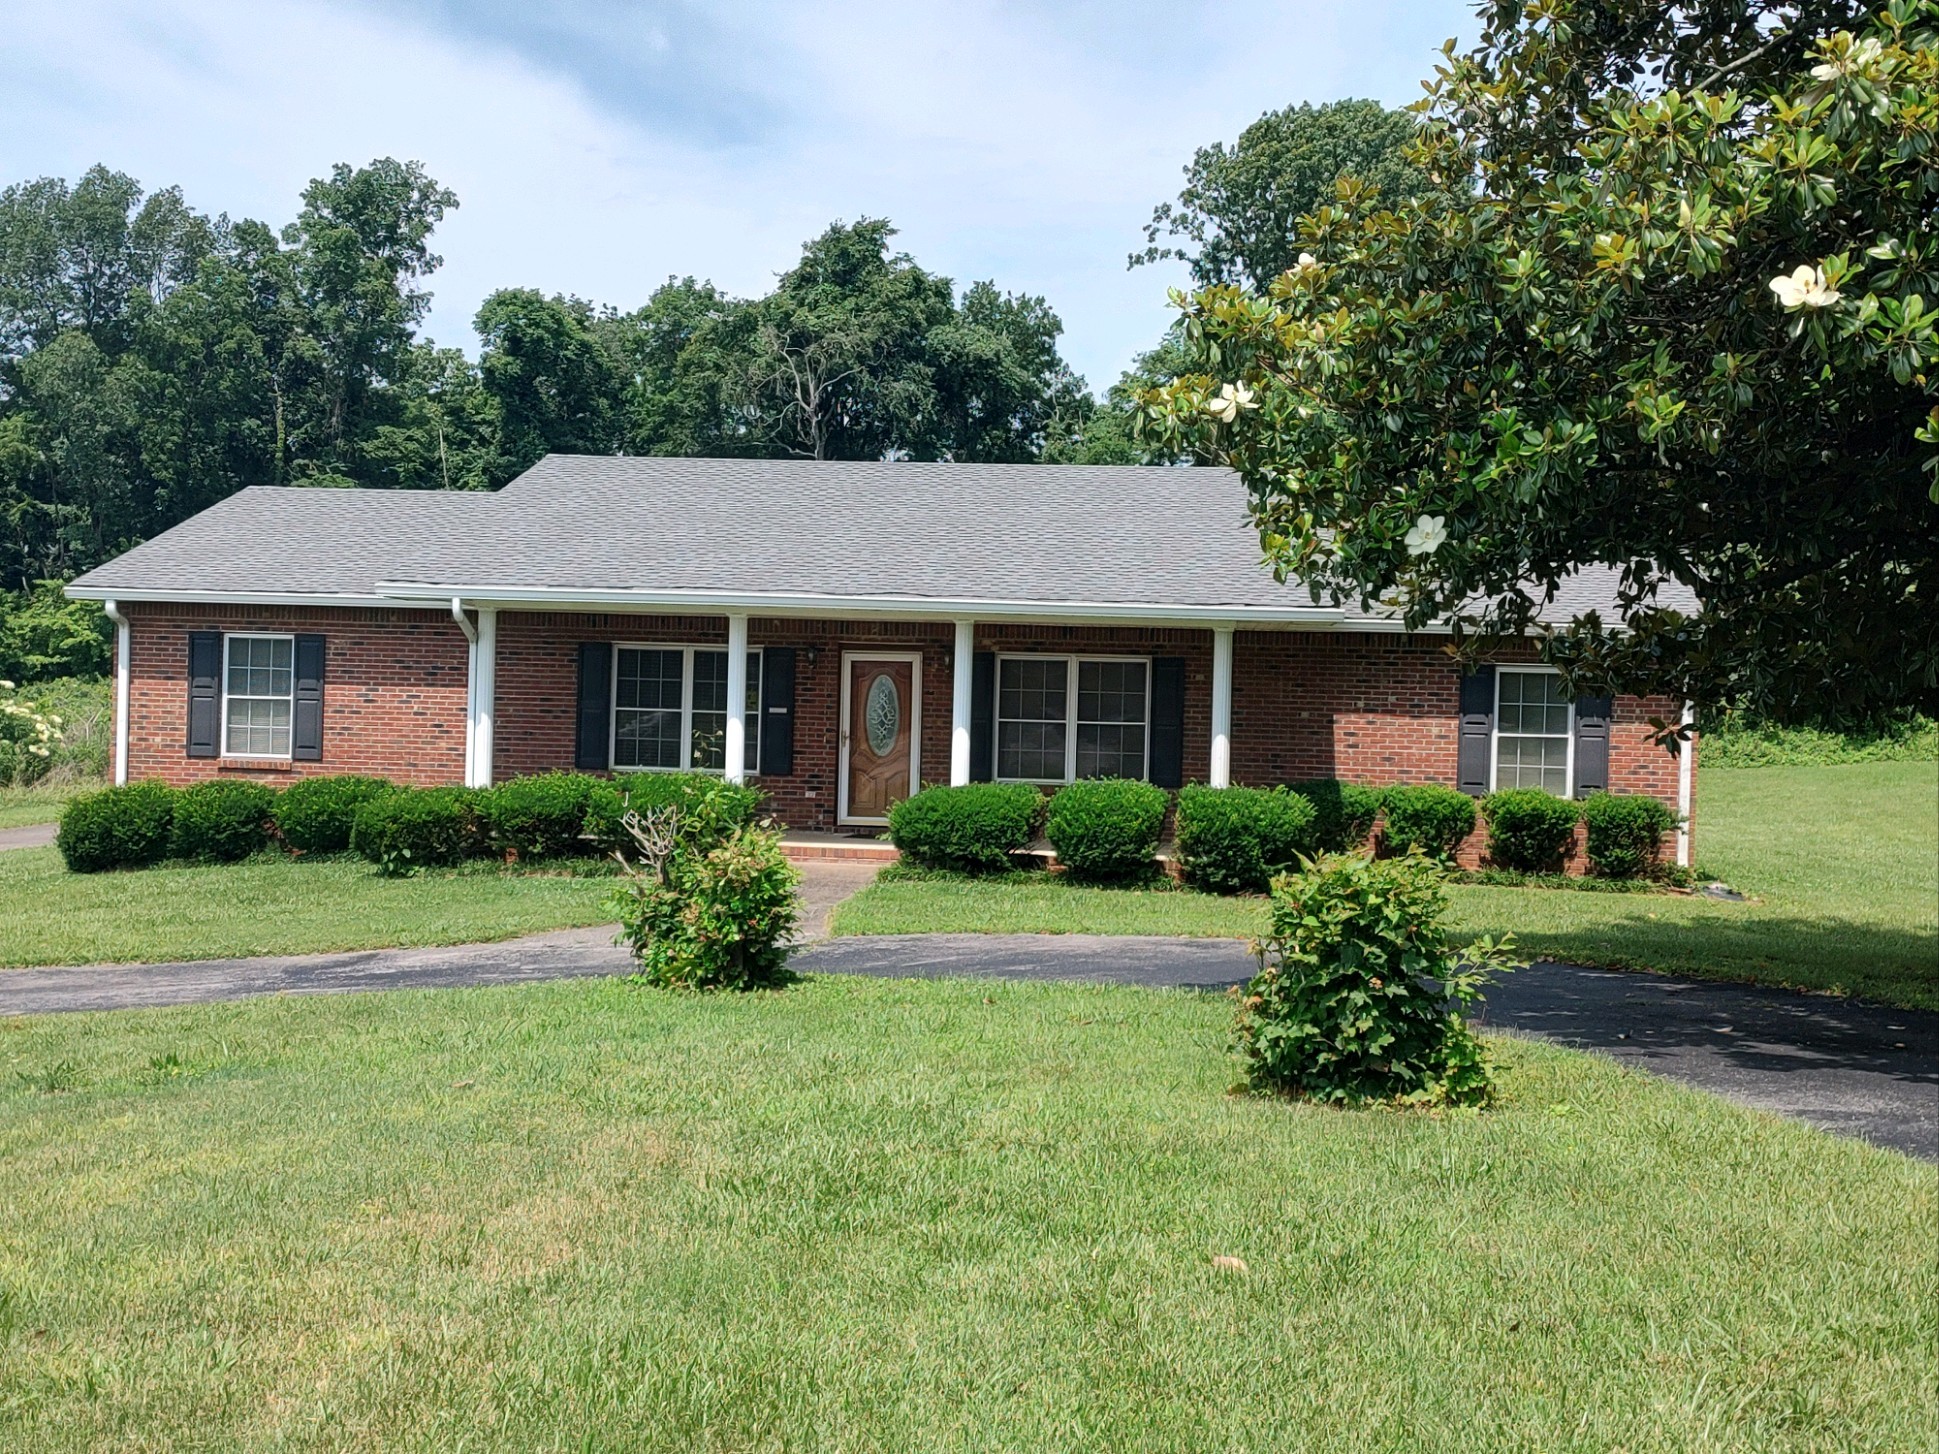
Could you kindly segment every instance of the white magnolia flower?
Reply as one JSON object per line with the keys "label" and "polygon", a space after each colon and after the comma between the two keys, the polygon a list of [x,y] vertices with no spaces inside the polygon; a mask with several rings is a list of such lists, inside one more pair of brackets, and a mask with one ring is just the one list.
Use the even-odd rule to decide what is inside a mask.
{"label": "white magnolia flower", "polygon": [[1840,300],[1840,293],[1828,285],[1822,268],[1803,263],[1788,276],[1781,275],[1770,281],[1769,286],[1787,310],[1802,307],[1817,308],[1830,306]]}
{"label": "white magnolia flower", "polygon": [[1207,402],[1207,411],[1222,422],[1229,424],[1233,422],[1241,411],[1256,408],[1253,392],[1242,383],[1238,384],[1228,383],[1222,386],[1220,393]]}
{"label": "white magnolia flower", "polygon": [[1854,45],[1843,60],[1823,63],[1812,67],[1811,74],[1814,79],[1825,82],[1833,81],[1843,75],[1864,71],[1881,57],[1883,49],[1878,40],[1867,38]]}
{"label": "white magnolia flower", "polygon": [[1294,271],[1301,272],[1314,268],[1319,264],[1317,258],[1309,252],[1302,252],[1298,258]]}
{"label": "white magnolia flower", "polygon": [[1405,544],[1410,556],[1432,555],[1447,539],[1446,521],[1444,516],[1431,516],[1422,514],[1405,535]]}

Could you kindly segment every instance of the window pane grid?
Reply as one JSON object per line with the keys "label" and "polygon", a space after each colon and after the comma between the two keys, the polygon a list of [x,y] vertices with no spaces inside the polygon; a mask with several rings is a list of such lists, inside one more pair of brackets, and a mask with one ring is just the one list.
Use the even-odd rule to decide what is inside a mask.
{"label": "window pane grid", "polygon": [[1504,671],[1498,673],[1498,699],[1495,780],[1496,789],[1531,787],[1543,789],[1559,797],[1567,795],[1570,722],[1570,706],[1563,694],[1559,673]]}
{"label": "window pane grid", "polygon": [[[681,648],[619,648],[615,679],[613,760],[615,768],[723,770],[725,761],[727,652],[720,650]],[[749,652],[744,764],[750,776],[758,770],[760,730],[760,654]]]}
{"label": "window pane grid", "polygon": [[1143,778],[1145,774],[1148,715],[1148,663],[1141,661],[1052,657],[1008,657],[999,659],[995,774],[998,778],[1042,782],[1060,782],[1089,777]]}
{"label": "window pane grid", "polygon": [[237,756],[290,757],[292,749],[291,724],[293,708],[293,637],[225,636],[223,754]]}

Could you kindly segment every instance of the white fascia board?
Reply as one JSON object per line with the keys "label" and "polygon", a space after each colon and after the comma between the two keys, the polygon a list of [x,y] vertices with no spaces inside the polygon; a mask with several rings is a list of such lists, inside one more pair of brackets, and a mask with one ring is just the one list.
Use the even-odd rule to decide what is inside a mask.
{"label": "white fascia board", "polygon": [[397,608],[401,603],[382,594],[242,592],[90,586],[69,584],[63,593],[69,599],[147,603],[246,606],[382,607]]}
{"label": "white fascia board", "polygon": [[904,619],[1052,620],[1057,622],[1300,625],[1335,628],[1348,624],[1338,608],[1168,604],[1164,603],[963,599],[893,596],[852,596],[784,592],[738,593],[689,590],[606,589],[495,586],[487,583],[447,584],[381,581],[376,588],[393,602],[448,601],[454,594],[474,603],[571,611],[633,611],[708,614],[747,613],[773,617],[877,616]]}

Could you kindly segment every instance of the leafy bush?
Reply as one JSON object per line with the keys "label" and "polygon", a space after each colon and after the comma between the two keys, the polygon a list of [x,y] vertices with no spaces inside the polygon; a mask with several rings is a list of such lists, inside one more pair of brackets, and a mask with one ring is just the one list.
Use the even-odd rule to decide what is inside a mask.
{"label": "leafy bush", "polygon": [[36,682],[21,689],[20,697],[58,723],[59,736],[49,760],[47,778],[55,782],[104,778],[108,772],[112,735],[112,683],[111,679],[67,677]]}
{"label": "leafy bush", "polygon": [[1754,724],[1729,714],[1701,723],[1700,754],[1705,768],[1826,765],[1884,761],[1931,761],[1939,758],[1939,723],[1928,717],[1914,716],[1867,731],[1844,733],[1808,728],[1784,728]]}
{"label": "leafy bush", "polygon": [[144,866],[158,862],[169,852],[177,791],[163,784],[150,782],[110,788],[76,797],[64,805],[55,842],[69,870],[77,872],[97,872],[111,869]]}
{"label": "leafy bush", "polygon": [[1360,855],[1333,855],[1310,870],[1275,880],[1268,934],[1259,946],[1260,972],[1246,985],[1238,1017],[1236,1038],[1254,1088],[1334,1102],[1381,1100],[1462,1105],[1482,1104],[1490,1095],[1492,1080],[1484,1052],[1462,1017],[1492,972],[1508,968],[1509,941],[1483,940],[1457,951],[1445,928],[1446,901],[1438,868],[1419,857],[1374,861]]}
{"label": "leafy bush", "polygon": [[96,676],[109,671],[113,630],[98,602],[66,599],[61,580],[45,579],[18,593],[0,591],[0,675],[29,684],[58,678]]}
{"label": "leafy bush", "polygon": [[399,789],[367,799],[356,811],[351,842],[353,848],[388,876],[403,876],[423,867],[454,865],[484,847],[474,790],[454,787]]}
{"label": "leafy bush", "polygon": [[1656,798],[1640,795],[1619,795],[1598,791],[1583,804],[1583,816],[1587,826],[1587,854],[1591,868],[1597,874],[1610,877],[1639,877],[1649,874],[1657,865],[1662,836],[1677,825],[1677,815]]}
{"label": "leafy bush", "polygon": [[1075,782],[1056,792],[1048,810],[1044,831],[1064,868],[1075,880],[1114,881],[1150,874],[1155,868],[1155,855],[1168,803],[1168,793],[1146,782],[1116,779],[1098,779]]}
{"label": "leafy bush", "polygon": [[274,812],[274,825],[288,847],[300,853],[340,852],[349,848],[356,815],[363,803],[396,790],[386,779],[354,775],[337,775],[299,779],[277,796]]}
{"label": "leafy bush", "polygon": [[1261,789],[1241,787],[1215,788],[1193,785],[1179,793],[1176,830],[1178,849],[1188,880],[1196,887],[1219,893],[1257,893],[1266,891],[1273,875],[1294,865],[1299,857],[1316,852],[1315,810],[1308,798],[1283,788]]}
{"label": "leafy bush", "polygon": [[0,786],[28,785],[46,776],[63,735],[60,716],[42,710],[36,703],[16,698],[12,681],[0,680]]}
{"label": "leafy bush", "polygon": [[755,788],[727,783],[721,776],[684,772],[640,772],[612,781],[598,780],[589,797],[584,829],[596,851],[631,853],[636,845],[621,824],[628,810],[644,815],[668,808],[677,809],[680,835],[685,846],[703,851],[722,845],[735,830],[752,824],[762,796]]}
{"label": "leafy bush", "polygon": [[1293,784],[1292,790],[1308,800],[1314,808],[1313,834],[1318,851],[1329,853],[1354,851],[1364,846],[1379,814],[1381,799],[1378,790],[1333,779],[1320,779]]}
{"label": "leafy bush", "polygon": [[480,795],[479,809],[493,847],[521,858],[547,858],[573,855],[590,849],[581,837],[595,791],[605,786],[602,781],[582,774],[552,773],[514,778]]}
{"label": "leafy bush", "polygon": [[1558,868],[1574,837],[1576,825],[1581,819],[1581,806],[1535,787],[1496,791],[1480,802],[1480,813],[1488,826],[1488,852],[1494,863],[1503,868],[1532,873],[1548,872]]}
{"label": "leafy bush", "polygon": [[1048,808],[1043,794],[1032,785],[1012,783],[979,783],[960,786],[928,788],[892,806],[889,816],[889,838],[910,862],[927,867],[967,873],[1005,872],[1012,867],[1011,855],[1029,846]]}
{"label": "leafy bush", "polygon": [[275,807],[276,791],[261,783],[243,780],[216,780],[199,783],[182,791],[175,802],[170,850],[174,857],[214,863],[238,862],[269,845],[269,826]]}
{"label": "leafy bush", "polygon": [[1417,848],[1430,857],[1441,860],[1451,859],[1475,826],[1477,813],[1475,800],[1457,789],[1437,784],[1405,784],[1388,788],[1381,797],[1385,813],[1382,835],[1384,846],[1390,854],[1403,855]]}
{"label": "leafy bush", "polygon": [[666,809],[650,813],[635,846],[642,860],[610,901],[621,923],[621,938],[630,944],[641,965],[638,981],[664,988],[752,990],[779,986],[793,979],[786,967],[798,915],[795,891],[800,875],[781,852],[779,831],[742,826],[716,847],[699,852],[680,839]]}

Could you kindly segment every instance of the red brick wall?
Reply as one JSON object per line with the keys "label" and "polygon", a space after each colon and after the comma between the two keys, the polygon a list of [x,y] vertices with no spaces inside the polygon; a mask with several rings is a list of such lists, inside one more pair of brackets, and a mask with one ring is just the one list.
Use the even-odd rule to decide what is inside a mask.
{"label": "red brick wall", "polygon": [[[460,782],[463,774],[466,642],[447,613],[397,610],[129,606],[133,627],[131,777],[183,783],[224,773],[273,778],[305,773],[376,772],[408,783]],[[1371,784],[1455,781],[1458,669],[1436,638],[1317,632],[1241,632],[1235,640],[1233,780],[1258,785],[1330,776]],[[329,638],[323,761],[272,768],[185,757],[187,632],[189,630],[319,631]],[[795,773],[760,781],[775,814],[794,827],[835,827],[842,654],[869,650],[921,652],[922,714],[918,769],[924,783],[947,780],[953,630],[947,623],[802,621],[755,618],[749,644],[797,647]],[[717,645],[726,642],[723,618],[503,612],[499,617],[494,765],[496,778],[570,767],[574,758],[577,651],[586,640]],[[1211,632],[1199,630],[983,624],[976,631],[977,650],[1181,656],[1186,660],[1186,780],[1204,780],[1209,760]],[[1665,699],[1620,698],[1612,730],[1611,776],[1616,791],[1652,794],[1676,806],[1677,760],[1649,741],[1648,717],[1669,718],[1676,709]],[[1479,832],[1463,858],[1479,861]]]}
{"label": "red brick wall", "polygon": [[[221,775],[280,781],[299,775],[373,773],[415,784],[462,783],[468,672],[466,641],[448,613],[382,609],[176,606],[128,603],[131,649],[129,777],[185,784]],[[321,761],[267,765],[260,761],[186,757],[188,633],[202,631],[318,632],[326,636],[324,740]]]}

